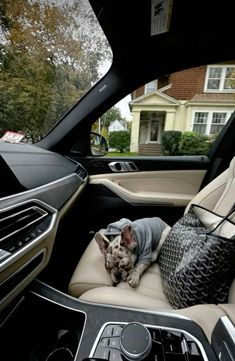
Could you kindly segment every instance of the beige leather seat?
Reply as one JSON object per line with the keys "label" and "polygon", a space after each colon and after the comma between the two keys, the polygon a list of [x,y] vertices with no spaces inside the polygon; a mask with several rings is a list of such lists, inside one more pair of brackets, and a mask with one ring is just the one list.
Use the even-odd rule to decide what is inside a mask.
{"label": "beige leather seat", "polygon": [[[121,283],[114,287],[110,275],[106,270],[104,266],[104,259],[94,239],[93,239],[88,246],[85,252],[81,258],[74,272],[69,285],[69,293],[73,296],[86,301],[124,306],[134,307],[148,309],[172,309],[163,292],[159,268],[157,264],[150,266],[141,277],[139,284],[137,288],[132,288],[126,283]],[[191,203],[199,204],[219,214],[223,215],[227,213],[235,203],[235,158],[233,158],[228,169],[220,175],[195,196]],[[229,303],[235,304],[235,280],[231,287],[229,297]],[[186,213],[190,204],[189,204],[185,211]]]}

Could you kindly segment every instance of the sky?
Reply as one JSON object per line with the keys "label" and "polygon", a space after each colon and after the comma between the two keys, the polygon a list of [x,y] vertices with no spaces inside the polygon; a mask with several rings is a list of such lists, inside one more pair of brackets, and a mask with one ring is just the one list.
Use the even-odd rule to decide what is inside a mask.
{"label": "sky", "polygon": [[116,107],[118,107],[120,109],[122,116],[126,118],[128,120],[132,120],[132,116],[130,112],[130,109],[128,104],[131,100],[131,96],[129,95],[127,96],[117,103],[116,102]]}

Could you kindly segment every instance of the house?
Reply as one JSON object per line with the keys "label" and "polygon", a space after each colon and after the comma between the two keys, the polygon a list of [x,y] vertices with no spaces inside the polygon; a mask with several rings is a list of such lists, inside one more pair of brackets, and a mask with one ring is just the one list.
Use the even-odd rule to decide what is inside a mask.
{"label": "house", "polygon": [[127,126],[125,121],[118,120],[117,119],[113,121],[112,121],[109,126],[108,129],[109,134],[110,132],[119,131],[127,130]]}
{"label": "house", "polygon": [[152,81],[136,90],[132,95],[132,99],[129,105],[133,115],[130,151],[142,154],[161,154],[161,133],[165,130],[195,131],[203,134],[210,135],[218,133],[227,121],[234,110],[235,106],[235,61],[228,64],[216,64],[197,67],[171,74],[157,80]]}

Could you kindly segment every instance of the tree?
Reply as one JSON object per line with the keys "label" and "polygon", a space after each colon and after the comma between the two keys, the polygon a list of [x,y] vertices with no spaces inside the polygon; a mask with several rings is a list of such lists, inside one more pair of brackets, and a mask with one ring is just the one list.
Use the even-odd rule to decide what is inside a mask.
{"label": "tree", "polygon": [[[1,19],[0,32],[1,45],[0,52],[0,130],[1,134],[6,130],[20,130],[26,133],[32,141],[39,139],[90,87],[99,78],[99,65],[101,60],[110,56],[107,46],[103,41],[91,11],[84,4],[82,0],[78,2],[74,1],[56,3],[48,0],[42,2],[38,0],[23,0],[15,1],[2,0],[0,6],[0,15]],[[85,27],[80,26],[83,21],[87,21]]]}
{"label": "tree", "polygon": [[116,132],[111,132],[109,135],[109,146],[112,148],[118,149],[121,153],[122,152],[125,150],[129,149],[130,145],[130,132],[128,131],[114,131]]}
{"label": "tree", "polygon": [[111,108],[105,113],[101,116],[101,121],[102,127],[108,128],[111,122],[115,121],[116,119],[119,120],[125,120],[125,118],[123,118],[121,114],[120,109],[115,106],[114,106]]}

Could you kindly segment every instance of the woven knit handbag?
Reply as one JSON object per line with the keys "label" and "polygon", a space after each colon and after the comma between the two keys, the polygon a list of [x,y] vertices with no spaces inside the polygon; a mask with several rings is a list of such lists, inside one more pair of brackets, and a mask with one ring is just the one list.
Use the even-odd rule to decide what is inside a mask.
{"label": "woven knit handbag", "polygon": [[164,292],[173,308],[181,308],[191,306],[196,304],[221,303],[227,303],[228,299],[229,289],[235,276],[235,224],[232,220],[235,215],[235,207],[224,217],[214,213],[198,205],[193,204],[188,212],[178,221],[174,224],[161,249],[159,256],[159,262]]}

